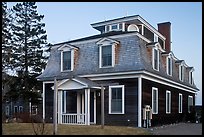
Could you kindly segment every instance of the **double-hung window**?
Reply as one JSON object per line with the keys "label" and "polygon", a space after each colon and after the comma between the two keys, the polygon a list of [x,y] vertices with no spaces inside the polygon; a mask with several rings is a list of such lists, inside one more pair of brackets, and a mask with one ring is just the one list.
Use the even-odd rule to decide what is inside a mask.
{"label": "double-hung window", "polygon": [[166,69],[167,67],[167,74],[171,76],[172,76],[172,59],[169,55],[169,57],[167,57],[167,62],[166,67],[167,65]]}
{"label": "double-hung window", "polygon": [[109,86],[109,114],[124,114],[124,85],[119,85],[117,86]]}
{"label": "double-hung window", "polygon": [[153,67],[153,69],[157,70],[158,72],[159,70],[159,50],[155,48],[153,48],[153,56],[152,61],[153,65],[152,63]]}
{"label": "double-hung window", "polygon": [[181,93],[179,93],[179,113],[182,113],[182,104],[183,98]]}
{"label": "double-hung window", "polygon": [[64,51],[62,52],[63,56],[63,71],[67,70],[71,70],[71,51]]}
{"label": "double-hung window", "polygon": [[66,44],[64,45],[63,45],[57,49],[61,52],[61,72],[72,71],[73,71],[74,67],[74,55],[76,51],[77,53],[78,48],[71,45]]}
{"label": "double-hung window", "polygon": [[188,112],[190,113],[191,112],[191,108],[193,105],[193,96],[188,96]]}
{"label": "double-hung window", "polygon": [[102,67],[112,66],[112,45],[108,45],[100,47],[102,48]]}
{"label": "double-hung window", "polygon": [[154,114],[158,114],[158,88],[152,87],[152,113]]}
{"label": "double-hung window", "polygon": [[166,113],[171,113],[171,92],[170,91],[166,91]]}
{"label": "double-hung window", "polygon": [[192,86],[193,84],[193,71],[190,71],[189,74],[189,82]]}
{"label": "double-hung window", "polygon": [[179,67],[179,78],[182,82],[184,79],[184,65],[182,63]]}

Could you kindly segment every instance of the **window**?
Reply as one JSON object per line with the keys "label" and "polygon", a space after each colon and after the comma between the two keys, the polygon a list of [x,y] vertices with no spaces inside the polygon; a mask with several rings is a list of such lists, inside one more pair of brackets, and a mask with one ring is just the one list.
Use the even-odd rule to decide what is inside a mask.
{"label": "window", "polygon": [[182,82],[184,78],[184,66],[181,64],[179,67],[179,78]]}
{"label": "window", "polygon": [[166,70],[167,68],[167,74],[171,76],[172,76],[172,59],[169,55],[169,57],[167,57],[167,62],[166,67],[167,65]]}
{"label": "window", "polygon": [[170,91],[166,91],[166,113],[171,113],[171,92]]}
{"label": "window", "polygon": [[63,54],[63,71],[67,70],[71,70],[71,51],[64,51]]}
{"label": "window", "polygon": [[21,106],[19,106],[19,112],[22,113],[23,111],[23,107]]}
{"label": "window", "polygon": [[37,115],[37,112],[38,108],[35,104],[34,106],[33,104],[32,108],[31,112],[32,110],[32,115]]}
{"label": "window", "polygon": [[113,67],[115,62],[114,61],[114,54],[115,52],[114,47],[116,46],[112,45],[102,45],[104,46],[100,46],[100,55],[99,53],[100,57],[100,61],[99,62],[100,68],[105,67]]}
{"label": "window", "polygon": [[109,86],[109,114],[124,114],[124,85],[119,85],[117,86]]}
{"label": "window", "polygon": [[154,48],[153,49],[153,59],[152,57],[153,61],[152,59],[153,65],[153,69],[157,70],[158,72],[159,70],[159,53],[158,49]]}
{"label": "window", "polygon": [[113,30],[117,30],[118,28],[118,24],[113,24],[115,25],[111,25],[111,29]]}
{"label": "window", "polygon": [[10,115],[9,106],[6,106],[6,111],[5,112],[6,116],[9,116]]}
{"label": "window", "polygon": [[193,71],[190,71],[189,74],[189,82],[192,86],[193,84]]}
{"label": "window", "polygon": [[18,113],[18,106],[14,106],[14,114],[17,113]]}
{"label": "window", "polygon": [[179,93],[179,113],[182,113],[182,102],[183,98],[181,93]]}
{"label": "window", "polygon": [[152,113],[154,114],[158,114],[158,88],[153,87],[152,90]]}
{"label": "window", "polygon": [[73,71],[74,59],[73,60],[74,56],[73,53],[74,55],[74,50],[70,50],[68,51],[62,51],[61,54],[61,71]]}
{"label": "window", "polygon": [[121,23],[117,23],[119,24],[114,24],[105,26],[105,32],[114,31],[119,31],[123,29],[123,24]]}
{"label": "window", "polygon": [[188,96],[188,112],[191,113],[191,106],[193,106],[193,96]]}

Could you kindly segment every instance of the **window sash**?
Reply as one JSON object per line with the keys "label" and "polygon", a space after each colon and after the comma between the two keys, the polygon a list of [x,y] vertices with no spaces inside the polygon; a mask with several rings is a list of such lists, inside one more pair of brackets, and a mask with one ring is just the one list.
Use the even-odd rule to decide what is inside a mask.
{"label": "window sash", "polygon": [[159,70],[159,51],[158,50],[154,48],[153,51],[153,67],[155,70]]}
{"label": "window sash", "polygon": [[169,56],[167,59],[167,67],[168,67],[167,71],[168,75],[172,75],[172,60]]}

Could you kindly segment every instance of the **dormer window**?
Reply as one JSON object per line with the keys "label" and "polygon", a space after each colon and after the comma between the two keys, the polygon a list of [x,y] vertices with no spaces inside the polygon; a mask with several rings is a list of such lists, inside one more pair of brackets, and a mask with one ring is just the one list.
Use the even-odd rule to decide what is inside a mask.
{"label": "dormer window", "polygon": [[181,64],[179,66],[179,78],[182,82],[184,79],[184,66],[185,65]]}
{"label": "dormer window", "polygon": [[193,70],[189,71],[189,82],[192,86],[193,84]]}
{"label": "dormer window", "polygon": [[153,70],[154,69],[158,71],[159,71],[159,50],[157,48],[153,48],[152,51],[152,56],[153,54],[152,61],[153,65],[152,63],[153,66]]}
{"label": "dormer window", "polygon": [[61,52],[61,72],[69,71],[73,71],[74,67],[74,53],[75,49],[77,49],[76,47],[69,45],[66,44],[62,46],[57,50],[60,50]]}
{"label": "dormer window", "polygon": [[166,60],[166,64],[167,62],[166,66],[167,74],[171,76],[172,76],[172,60],[171,56],[168,56]]}
{"label": "dormer window", "polygon": [[71,70],[72,70],[72,60],[71,51],[63,51],[62,54],[62,71]]}
{"label": "dormer window", "polygon": [[119,42],[108,38],[104,38],[100,40],[96,43],[99,45],[99,68],[105,68],[114,67],[115,63],[115,47],[118,43],[119,45]]}

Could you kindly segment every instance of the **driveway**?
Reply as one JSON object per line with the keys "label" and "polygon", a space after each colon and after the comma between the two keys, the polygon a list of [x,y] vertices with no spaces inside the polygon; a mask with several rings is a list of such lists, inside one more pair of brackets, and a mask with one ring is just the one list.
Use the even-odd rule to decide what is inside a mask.
{"label": "driveway", "polygon": [[202,135],[202,123],[179,123],[175,124],[167,125],[158,127],[154,127],[147,129],[154,135]]}

